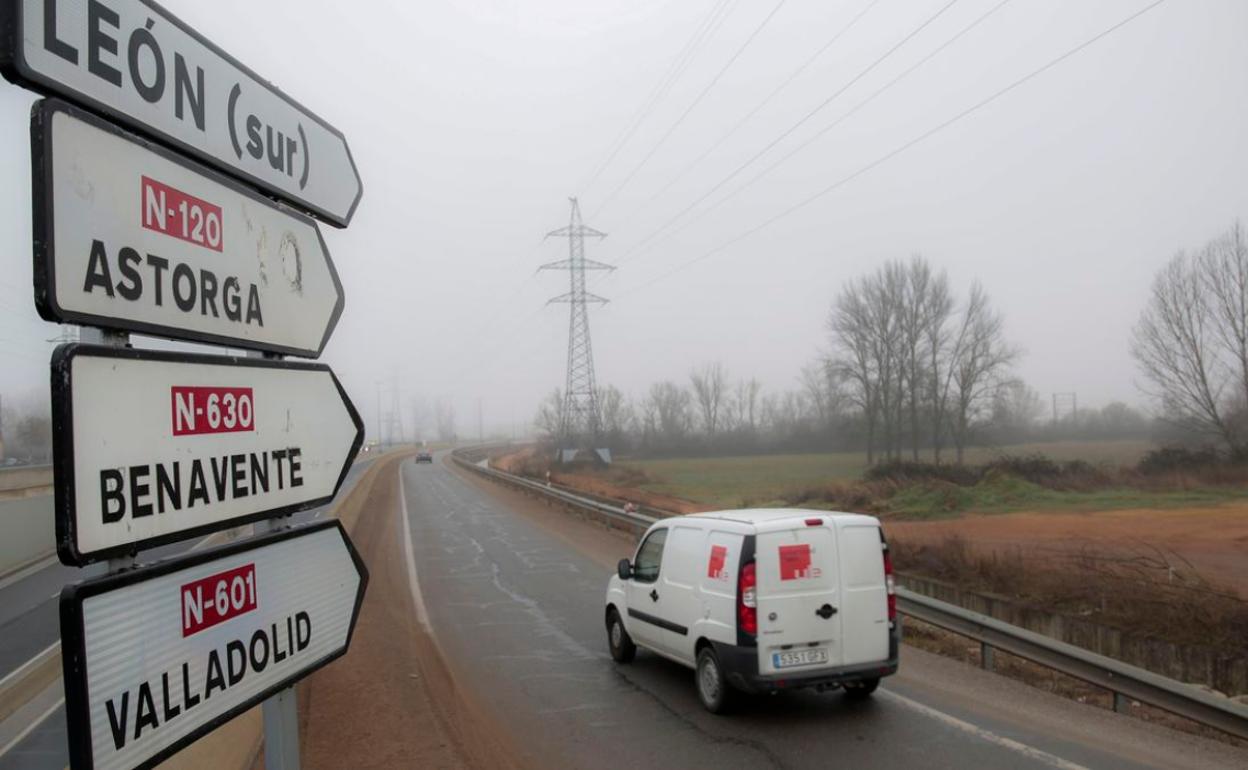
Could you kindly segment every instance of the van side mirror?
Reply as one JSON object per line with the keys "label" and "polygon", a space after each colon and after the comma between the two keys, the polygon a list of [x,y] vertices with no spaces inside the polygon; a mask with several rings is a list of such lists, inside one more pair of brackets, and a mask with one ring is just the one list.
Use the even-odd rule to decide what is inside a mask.
{"label": "van side mirror", "polygon": [[617,565],[617,574],[621,580],[629,580],[632,576],[632,566],[629,560],[625,558],[620,560]]}

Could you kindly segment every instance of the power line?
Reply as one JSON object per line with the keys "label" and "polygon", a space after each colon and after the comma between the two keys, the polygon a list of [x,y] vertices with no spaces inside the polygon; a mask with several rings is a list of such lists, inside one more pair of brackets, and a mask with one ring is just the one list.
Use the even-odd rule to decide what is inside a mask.
{"label": "power line", "polygon": [[751,229],[716,247],[663,273],[651,280],[624,291],[619,296],[627,296],[636,292],[706,259],[748,238],[839,188],[927,139],[1003,96],[1113,33],[1166,1],[1155,1],[999,90],[929,130],[777,214]]}
{"label": "power line", "polygon": [[847,33],[873,8],[882,0],[871,0],[850,21],[794,70],[773,90],[760,102],[714,142],[697,158],[682,169],[665,185],[624,219],[629,220],[640,210],[660,197],[707,158],[727,140],[768,105],[787,87]]}
{"label": "power line", "polygon": [[598,216],[632,180],[701,102],[780,10],[788,0],[780,0],[769,13],[703,89],[686,109],[659,139],[625,178],[603,201],[593,215]]}
{"label": "power line", "polygon": [[[1001,0],[999,3],[974,20],[932,51],[868,96],[838,118],[773,162],[733,190],[696,214],[670,233],[669,237],[684,230],[756,183],[762,178],[821,138],[872,102],[877,98],[941,53],[966,34],[1013,0]],[[641,249],[642,244],[638,244],[621,258],[623,260],[639,251],[648,252],[650,248]]]}
{"label": "power line", "polygon": [[719,0],[703,20],[689,40],[673,60],[667,71],[656,86],[635,113],[629,124],[613,144],[607,156],[579,189],[583,192],[594,184],[631,138],[639,127],[689,66],[703,42],[716,32],[727,17],[730,3],[735,6],[736,0]]}
{"label": "power line", "polygon": [[948,2],[850,80],[768,144],[740,165],[701,196],[662,224],[625,253],[618,261],[622,262],[660,234],[683,216],[717,191],[824,109],[842,94],[917,35],[960,0],[950,0]]}

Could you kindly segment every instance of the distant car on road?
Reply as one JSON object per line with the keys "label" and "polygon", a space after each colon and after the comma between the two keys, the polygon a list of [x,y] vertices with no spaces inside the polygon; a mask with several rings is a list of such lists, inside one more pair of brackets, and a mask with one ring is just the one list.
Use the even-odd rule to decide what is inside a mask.
{"label": "distant car on road", "polygon": [[427,450],[421,450],[416,454],[415,461],[417,463],[428,463],[432,464],[433,460],[432,453]]}

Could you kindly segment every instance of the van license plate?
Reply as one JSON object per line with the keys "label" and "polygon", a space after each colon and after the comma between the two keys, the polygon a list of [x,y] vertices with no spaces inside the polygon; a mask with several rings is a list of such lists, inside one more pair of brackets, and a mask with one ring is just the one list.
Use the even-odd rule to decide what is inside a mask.
{"label": "van license plate", "polygon": [[826,648],[812,648],[808,649],[773,653],[773,666],[778,669],[790,667],[824,663],[829,662]]}

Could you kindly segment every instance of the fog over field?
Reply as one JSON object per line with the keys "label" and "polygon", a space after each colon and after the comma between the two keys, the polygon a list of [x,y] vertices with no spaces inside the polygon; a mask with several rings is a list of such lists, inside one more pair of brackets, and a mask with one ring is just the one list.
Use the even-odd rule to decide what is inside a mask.
{"label": "fog over field", "polygon": [[[1080,405],[1148,404],[1128,344],[1155,275],[1179,249],[1195,250],[1248,214],[1248,45],[1248,5],[1238,0],[1174,0],[1162,3],[980,108],[975,105],[1150,5],[1150,0],[786,0],[597,0],[483,0],[335,3],[166,0],[169,10],[345,133],[364,182],[364,198],[349,230],[321,225],[347,293],[345,313],[323,356],[345,383],[371,431],[396,382],[406,421],[414,401],[454,403],[462,435],[476,435],[478,403],[486,430],[525,431],[541,399],[565,380],[568,307],[543,303],[567,290],[567,273],[535,269],[567,255],[567,241],[542,235],[568,223],[568,196],[579,195],[586,223],[610,235],[588,244],[588,256],[620,268],[590,277],[590,291],[612,300],[590,314],[598,381],[639,397],[657,379],[686,380],[693,367],[720,361],[732,377],[755,377],[769,390],[795,388],[799,371],[829,346],[826,323],[831,302],[847,280],[916,253],[946,272],[959,297],[977,280],[1005,321],[1005,337],[1022,351],[1013,371],[1038,393],[1077,392]],[[0,87],[0,356],[0,395],[19,402],[46,398],[50,341],[61,330],[38,319],[31,298],[29,91]],[[708,19],[715,25],[661,98],[648,102],[690,40]],[[765,176],[754,176],[834,122],[835,126]],[[744,184],[742,192],[702,216],[698,212]],[[775,141],[773,148],[728,182],[724,179]],[[786,136],[786,131],[831,96],[826,107]],[[721,183],[689,216],[681,213]]]}

